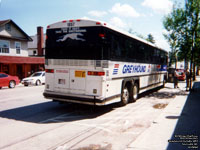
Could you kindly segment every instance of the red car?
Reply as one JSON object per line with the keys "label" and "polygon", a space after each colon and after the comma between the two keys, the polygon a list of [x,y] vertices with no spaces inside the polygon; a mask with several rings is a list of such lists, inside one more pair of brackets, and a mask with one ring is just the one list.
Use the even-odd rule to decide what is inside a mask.
{"label": "red car", "polygon": [[0,72],[0,89],[5,86],[8,86],[9,88],[13,88],[16,86],[14,85],[18,85],[20,82],[19,78],[17,76],[13,76]]}
{"label": "red car", "polygon": [[185,71],[180,69],[181,70],[177,70],[178,76],[178,80],[184,81],[186,78]]}

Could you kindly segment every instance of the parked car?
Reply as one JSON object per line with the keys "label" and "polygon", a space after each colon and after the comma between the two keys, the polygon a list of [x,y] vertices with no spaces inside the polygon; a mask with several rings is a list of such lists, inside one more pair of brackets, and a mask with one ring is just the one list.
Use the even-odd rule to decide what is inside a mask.
{"label": "parked car", "polygon": [[20,81],[18,77],[16,76],[12,76],[2,72],[0,72],[0,89],[3,87],[8,86],[9,88],[13,88],[20,83]]}
{"label": "parked car", "polygon": [[184,81],[186,79],[186,75],[184,70],[182,69],[178,69],[177,72],[179,76],[178,77],[177,76],[178,80]]}
{"label": "parked car", "polygon": [[[186,78],[185,70],[183,69],[177,69],[176,72],[177,70],[178,78],[177,76],[178,80],[184,81]],[[174,82],[174,76],[175,68],[169,68],[168,71],[168,82]]]}
{"label": "parked car", "polygon": [[43,84],[45,84],[45,71],[40,71],[38,72],[33,73],[30,77],[29,77],[22,79],[22,82],[20,83],[24,84],[24,86],[32,85],[36,85],[37,86]]}

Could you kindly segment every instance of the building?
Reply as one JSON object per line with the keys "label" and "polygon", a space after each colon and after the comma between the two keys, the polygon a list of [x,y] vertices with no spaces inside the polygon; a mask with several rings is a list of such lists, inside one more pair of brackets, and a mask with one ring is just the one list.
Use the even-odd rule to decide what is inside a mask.
{"label": "building", "polygon": [[30,37],[34,40],[28,42],[28,55],[31,56],[44,56],[45,54],[45,41],[44,37],[46,37],[46,34],[43,34],[43,27],[37,27],[37,34],[33,36]]}
{"label": "building", "polygon": [[0,72],[4,72],[11,75],[15,75],[19,77],[21,79],[30,75],[30,73],[41,70],[44,70],[44,57],[29,57],[28,54],[28,42],[33,40],[13,21],[11,20],[2,20],[4,21],[0,21]]}

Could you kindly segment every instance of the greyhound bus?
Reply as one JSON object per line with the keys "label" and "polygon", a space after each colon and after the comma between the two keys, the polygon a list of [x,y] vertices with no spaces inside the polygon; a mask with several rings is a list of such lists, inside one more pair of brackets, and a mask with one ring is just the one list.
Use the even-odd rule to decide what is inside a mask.
{"label": "greyhound bus", "polygon": [[134,101],[138,98],[138,94],[150,89],[160,86],[164,86],[166,80],[167,70],[167,52],[148,42],[132,35],[114,28],[103,22],[89,20],[80,19],[76,20],[66,20],[49,25],[46,32],[46,47],[45,58],[46,80],[45,90],[43,94],[44,97],[56,101],[87,104],[92,105],[104,105],[119,102],[122,106]]}

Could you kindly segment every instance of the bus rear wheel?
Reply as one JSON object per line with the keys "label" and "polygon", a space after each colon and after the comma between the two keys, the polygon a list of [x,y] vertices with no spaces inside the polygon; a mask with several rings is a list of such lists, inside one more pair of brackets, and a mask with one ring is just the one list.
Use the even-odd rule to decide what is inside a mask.
{"label": "bus rear wheel", "polygon": [[138,84],[136,82],[132,87],[131,91],[132,93],[131,92],[130,102],[135,102],[137,100],[138,96],[138,90],[139,92],[138,88]]}
{"label": "bus rear wheel", "polygon": [[125,106],[127,103],[128,105],[130,94],[129,90],[127,86],[125,86],[122,91],[121,99],[120,106]]}

